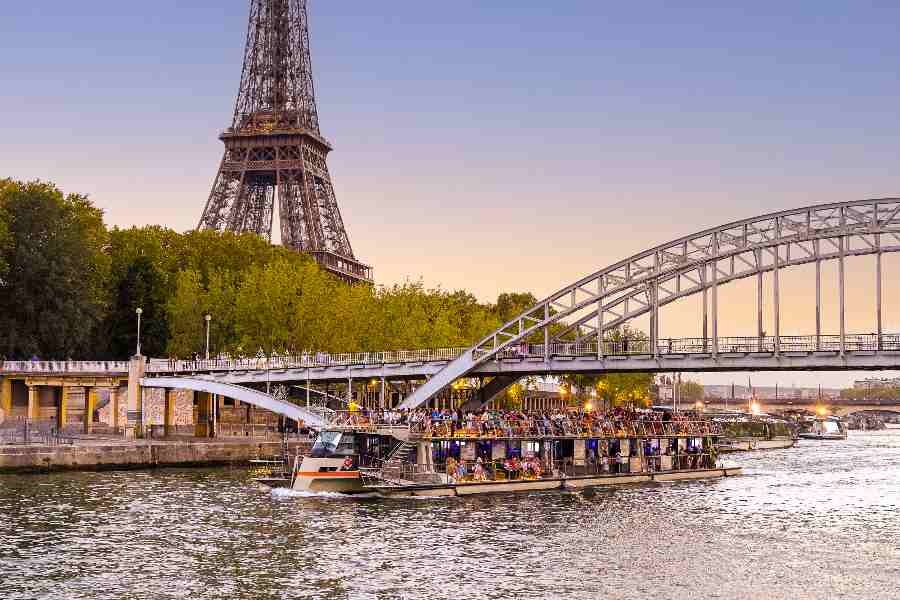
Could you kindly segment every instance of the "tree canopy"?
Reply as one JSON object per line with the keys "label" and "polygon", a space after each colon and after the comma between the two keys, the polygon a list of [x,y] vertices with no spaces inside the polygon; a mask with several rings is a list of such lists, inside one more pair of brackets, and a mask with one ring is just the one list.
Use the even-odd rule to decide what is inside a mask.
{"label": "tree canopy", "polygon": [[[207,314],[211,354],[253,355],[258,352],[346,352],[469,346],[538,303],[534,295],[526,292],[500,293],[495,303],[482,303],[466,290],[427,289],[420,280],[387,286],[347,285],[322,269],[310,257],[272,244],[255,235],[194,231],[181,234],[160,226],[107,230],[100,211],[83,195],[64,194],[51,183],[26,183],[0,179],[0,354],[10,358],[125,359],[136,347],[136,308],[142,308],[142,349],[145,355],[186,357],[205,353]],[[612,405],[649,402],[650,374],[609,374],[600,376],[573,375],[562,378],[563,385]],[[504,396],[508,406],[519,406],[533,381],[525,379],[512,386]],[[624,327],[607,333],[607,340],[646,340],[644,333]],[[560,332],[566,325],[558,322],[552,328]],[[542,335],[536,334],[533,341],[542,342]]]}
{"label": "tree canopy", "polygon": [[142,350],[150,356],[188,356],[205,351],[206,315],[210,315],[210,345],[212,353],[298,352],[323,350],[332,352],[458,346],[468,346],[537,301],[529,293],[501,293],[496,303],[482,303],[466,290],[427,289],[422,282],[412,281],[390,286],[347,285],[320,268],[310,257],[270,243],[255,235],[197,231],[180,233],[158,226],[122,229],[105,227],[101,212],[84,196],[64,193],[48,182],[27,183],[0,179],[0,353],[10,358],[92,358],[123,359],[134,352],[136,344],[136,308],[142,308]]}
{"label": "tree canopy", "polygon": [[4,180],[0,185],[0,218],[3,241],[0,247],[0,263],[6,275],[0,280],[0,353],[9,356],[27,357],[35,354],[53,358],[93,355],[93,336],[104,315],[109,258],[102,250],[109,238],[100,213],[84,196],[73,194],[65,195],[52,184],[37,182],[26,183]]}

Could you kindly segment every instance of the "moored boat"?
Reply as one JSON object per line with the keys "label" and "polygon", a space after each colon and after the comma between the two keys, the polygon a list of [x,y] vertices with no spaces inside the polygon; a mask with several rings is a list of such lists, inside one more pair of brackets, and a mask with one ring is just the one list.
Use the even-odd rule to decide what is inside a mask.
{"label": "moored boat", "polygon": [[506,412],[460,413],[421,411],[404,412],[388,411],[337,413],[330,426],[321,431],[309,456],[295,457],[291,469],[259,479],[260,483],[282,485],[299,491],[332,492],[347,494],[372,493],[384,496],[451,496],[488,493],[580,488],[619,484],[723,477],[741,474],[741,467],[726,467],[717,461],[716,441],[721,434],[721,426],[707,419],[653,411],[623,411],[610,415],[581,411],[567,411],[555,414]]}
{"label": "moored boat", "polygon": [[811,440],[843,440],[847,438],[847,429],[841,418],[836,416],[815,416],[801,421],[801,430],[798,436],[802,439]]}

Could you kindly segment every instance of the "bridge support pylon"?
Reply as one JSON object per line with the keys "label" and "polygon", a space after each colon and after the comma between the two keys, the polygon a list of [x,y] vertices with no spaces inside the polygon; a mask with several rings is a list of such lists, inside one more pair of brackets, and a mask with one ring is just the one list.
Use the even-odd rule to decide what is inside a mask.
{"label": "bridge support pylon", "polygon": [[135,411],[142,416],[136,426],[136,433],[143,436],[143,390],[141,384],[141,380],[144,376],[145,370],[145,358],[139,354],[130,358],[129,365],[127,395],[127,412]]}

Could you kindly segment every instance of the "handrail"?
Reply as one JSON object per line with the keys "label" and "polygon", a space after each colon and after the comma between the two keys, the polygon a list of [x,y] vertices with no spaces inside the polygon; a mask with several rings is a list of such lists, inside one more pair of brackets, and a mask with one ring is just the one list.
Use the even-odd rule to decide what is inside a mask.
{"label": "handrail", "polygon": [[[716,339],[699,337],[681,338],[659,338],[655,351],[648,340],[606,340],[599,349],[596,341],[551,343],[545,350],[545,344],[519,343],[497,352],[494,358],[499,361],[531,359],[605,357],[710,355],[715,347],[720,354],[818,353],[900,351],[900,334],[893,333],[873,334],[846,334],[842,343],[840,335],[768,336],[721,337]],[[208,359],[187,360],[151,358],[146,362],[145,371],[148,376],[177,373],[250,371],[266,371],[374,366],[405,364],[450,362],[472,349],[462,347],[330,354],[325,352],[234,358],[224,356]],[[0,361],[0,373],[79,373],[126,374],[130,363],[126,361]]]}
{"label": "handrail", "polygon": [[20,360],[18,361],[0,361],[0,372],[17,373],[127,373],[129,369],[129,363],[125,361],[62,361]]}

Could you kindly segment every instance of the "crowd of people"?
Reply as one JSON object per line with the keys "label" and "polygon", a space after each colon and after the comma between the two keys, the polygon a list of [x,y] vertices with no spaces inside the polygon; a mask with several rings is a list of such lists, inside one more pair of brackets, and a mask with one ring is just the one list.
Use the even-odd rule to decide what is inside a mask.
{"label": "crowd of people", "polygon": [[339,425],[360,426],[408,426],[413,433],[432,438],[529,438],[552,437],[615,437],[685,435],[716,435],[718,424],[689,414],[620,407],[607,411],[568,408],[549,411],[486,410],[471,412],[446,409],[380,410],[366,411],[351,404],[351,410],[339,417]]}

